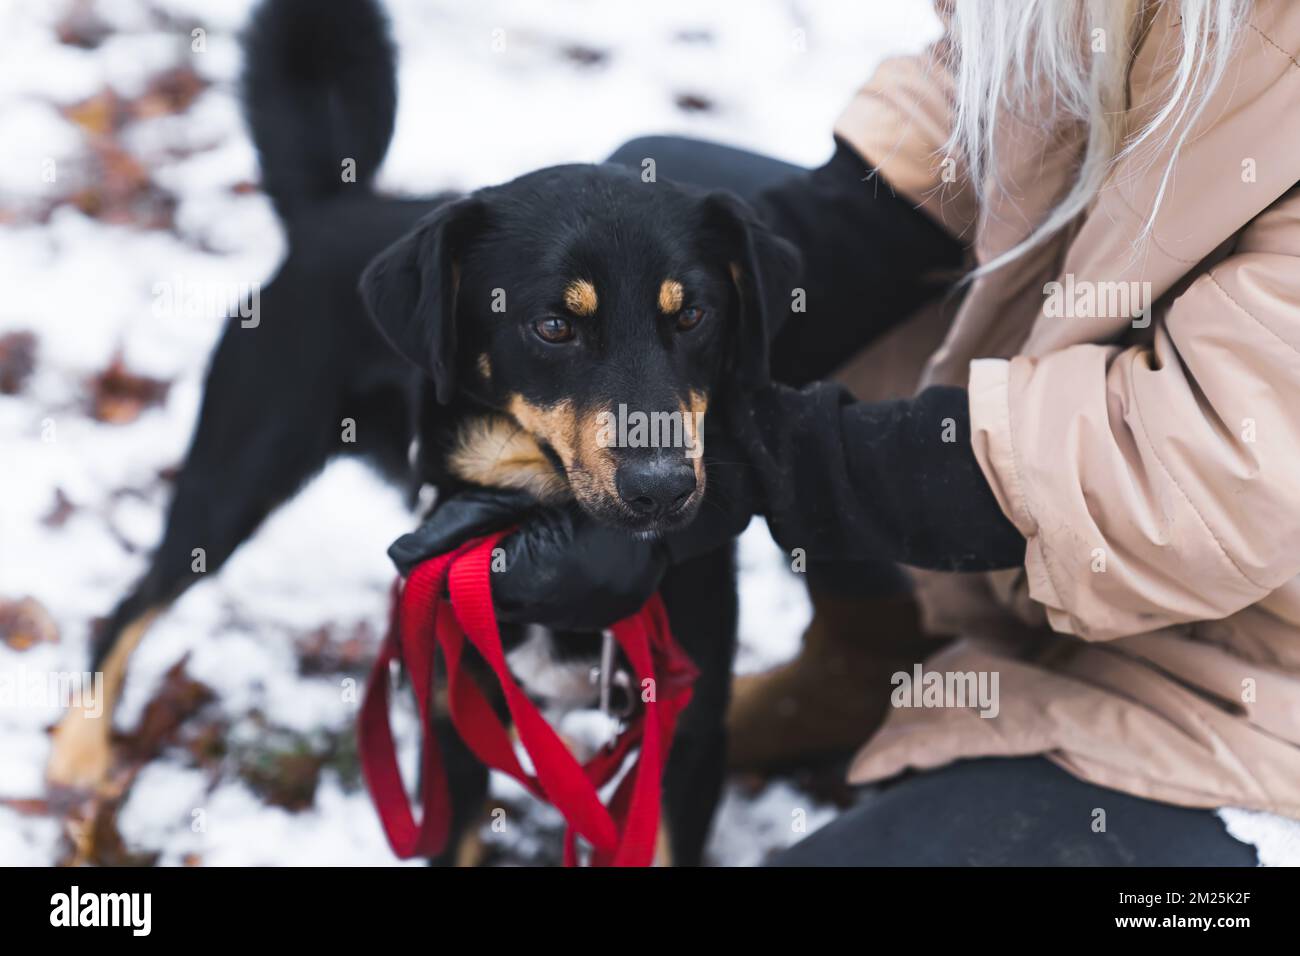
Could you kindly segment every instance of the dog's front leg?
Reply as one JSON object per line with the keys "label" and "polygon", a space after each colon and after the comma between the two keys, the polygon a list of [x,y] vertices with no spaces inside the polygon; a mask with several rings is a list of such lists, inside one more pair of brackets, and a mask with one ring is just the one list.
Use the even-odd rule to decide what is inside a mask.
{"label": "dog's front leg", "polygon": [[671,568],[660,587],[675,638],[700,670],[690,703],[682,715],[664,776],[664,821],[670,858],[659,862],[679,866],[694,866],[704,863],[704,851],[722,789],[725,772],[725,719],[730,692],[732,664],[736,646],[738,614],[732,545]]}

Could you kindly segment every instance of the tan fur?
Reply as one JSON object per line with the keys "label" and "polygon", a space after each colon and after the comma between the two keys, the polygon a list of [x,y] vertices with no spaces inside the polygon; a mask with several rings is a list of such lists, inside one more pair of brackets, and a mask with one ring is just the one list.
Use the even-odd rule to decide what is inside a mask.
{"label": "tan fur", "polygon": [[524,428],[550,445],[564,464],[568,482],[574,496],[581,500],[592,502],[604,499],[617,501],[618,497],[614,482],[615,462],[608,449],[601,447],[598,437],[600,432],[598,417],[601,410],[593,410],[579,417],[568,400],[549,406],[536,406],[517,394],[508,403],[508,410]]}
{"label": "tan fur", "polygon": [[601,414],[610,412],[608,408],[592,410],[581,417],[578,423],[578,468],[571,477],[575,487],[575,493],[580,497],[603,497],[615,501],[620,500],[615,481],[617,462],[608,448],[602,446],[599,440]]}
{"label": "tan fur", "polygon": [[477,368],[480,374],[485,381],[490,381],[492,376],[492,368],[490,359],[487,353],[481,353],[477,360]]}
{"label": "tan fur", "polygon": [[459,868],[475,868],[483,865],[487,857],[487,847],[481,836],[480,827],[487,815],[485,811],[467,830],[461,840],[455,854],[455,866]]}
{"label": "tan fur", "polygon": [[559,475],[532,435],[518,424],[502,416],[492,415],[469,420],[461,427],[449,459],[449,468],[461,479],[478,485],[525,490],[543,501],[558,501],[569,497],[569,488],[563,477]]}
{"label": "tan fur", "polygon": [[574,413],[572,402],[564,400],[550,406],[535,405],[516,393],[508,401],[507,410],[525,430],[549,444],[567,468],[572,468],[574,463],[577,424]]}
{"label": "tan fur", "polygon": [[572,282],[567,286],[564,292],[564,302],[567,309],[574,314],[580,316],[589,316],[594,315],[598,307],[598,297],[594,286],[589,280],[579,279]]}
{"label": "tan fur", "polygon": [[692,448],[694,456],[691,460],[697,484],[697,494],[704,494],[706,475],[703,457],[704,448],[702,431],[697,428],[697,413],[699,425],[703,425],[703,418],[708,406],[708,395],[700,391],[692,389],[689,393],[689,401],[678,406],[683,418],[684,433]]}
{"label": "tan fur", "polygon": [[740,266],[736,262],[729,263],[729,271],[739,299],[741,309],[745,309],[750,307],[750,303],[746,301],[744,274]]}
{"label": "tan fur", "polygon": [[654,861],[655,866],[668,868],[673,866],[673,858],[667,819],[661,818],[657,834]]}
{"label": "tan fur", "polygon": [[124,681],[128,660],[149,627],[161,611],[160,607],[148,610],[122,630],[102,668],[102,701],[98,702],[99,716],[92,716],[83,705],[71,707],[57,725],[52,736],[52,747],[46,770],[47,781],[51,784],[74,787],[96,787],[106,780],[112,763],[111,734],[113,715]]}
{"label": "tan fur", "polygon": [[672,315],[679,311],[682,307],[684,299],[684,291],[681,283],[673,279],[665,279],[661,284],[658,295],[658,305],[660,312],[666,315]]}

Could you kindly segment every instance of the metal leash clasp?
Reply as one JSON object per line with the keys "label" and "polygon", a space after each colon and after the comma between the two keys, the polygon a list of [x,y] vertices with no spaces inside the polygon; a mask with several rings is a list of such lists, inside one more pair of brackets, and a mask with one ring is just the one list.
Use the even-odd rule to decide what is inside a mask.
{"label": "metal leash clasp", "polygon": [[[618,646],[611,630],[605,630],[602,636],[601,656],[599,667],[592,669],[591,680],[599,686],[599,708],[602,713],[619,724],[621,734],[623,726],[634,710],[634,700],[632,675],[624,668],[616,665],[616,658]],[[613,695],[616,687],[625,693],[623,703],[617,709],[614,705]]]}

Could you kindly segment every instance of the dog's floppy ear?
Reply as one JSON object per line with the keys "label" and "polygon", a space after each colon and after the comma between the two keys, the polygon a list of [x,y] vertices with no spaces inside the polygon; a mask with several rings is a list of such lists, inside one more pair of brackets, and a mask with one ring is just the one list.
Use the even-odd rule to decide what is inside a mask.
{"label": "dog's floppy ear", "polygon": [[455,385],[456,351],[457,260],[465,244],[484,219],[483,202],[469,197],[444,204],[422,219],[414,229],[373,259],[361,275],[359,292],[369,313],[389,345],[433,379],[437,401],[446,405],[451,399]]}
{"label": "dog's floppy ear", "polygon": [[729,192],[714,192],[705,197],[706,217],[721,230],[728,249],[729,269],[736,285],[740,305],[738,327],[733,330],[733,351],[741,384],[751,388],[760,387],[769,383],[769,342],[789,317],[793,291],[801,270],[802,262],[798,250],[759,221],[752,208]]}

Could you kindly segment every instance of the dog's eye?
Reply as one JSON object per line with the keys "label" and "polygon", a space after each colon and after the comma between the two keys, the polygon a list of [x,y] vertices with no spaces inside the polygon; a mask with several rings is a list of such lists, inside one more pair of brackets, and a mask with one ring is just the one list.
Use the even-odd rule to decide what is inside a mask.
{"label": "dog's eye", "polygon": [[559,316],[548,316],[534,321],[532,328],[537,336],[548,343],[561,343],[570,341],[576,333],[571,322]]}
{"label": "dog's eye", "polygon": [[676,323],[676,328],[680,331],[687,331],[697,326],[705,317],[706,313],[704,309],[692,306],[681,309],[677,314]]}

